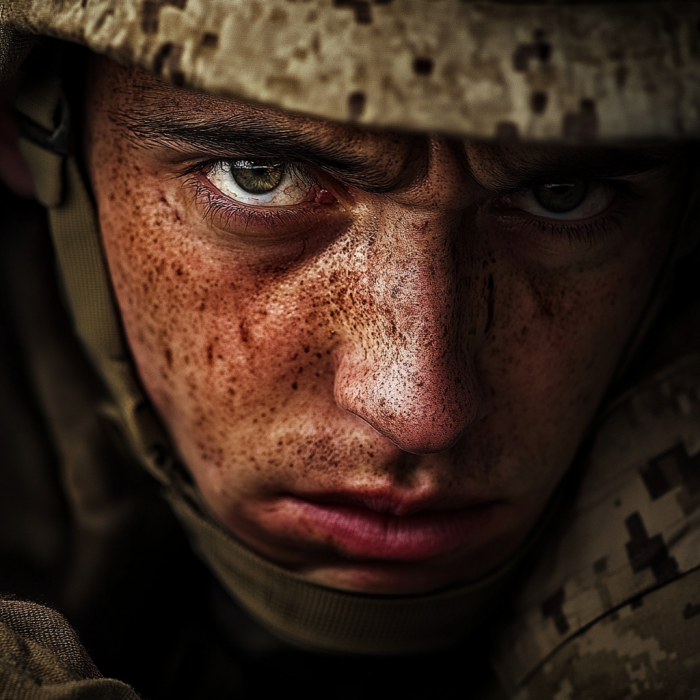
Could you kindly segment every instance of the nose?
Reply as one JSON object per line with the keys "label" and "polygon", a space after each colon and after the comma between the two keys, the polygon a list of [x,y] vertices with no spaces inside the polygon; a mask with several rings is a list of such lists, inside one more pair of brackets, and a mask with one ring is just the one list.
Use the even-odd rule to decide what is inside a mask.
{"label": "nose", "polygon": [[455,237],[449,233],[457,225],[454,219],[421,216],[379,223],[382,238],[390,239],[384,246],[378,241],[372,254],[367,254],[365,271],[356,278],[363,280],[355,288],[353,309],[363,309],[355,314],[339,353],[334,389],[337,405],[361,418],[405,452],[420,454],[434,453],[450,448],[480,416],[482,411],[481,391],[471,355],[483,304],[474,304],[472,292],[468,270],[455,249]]}

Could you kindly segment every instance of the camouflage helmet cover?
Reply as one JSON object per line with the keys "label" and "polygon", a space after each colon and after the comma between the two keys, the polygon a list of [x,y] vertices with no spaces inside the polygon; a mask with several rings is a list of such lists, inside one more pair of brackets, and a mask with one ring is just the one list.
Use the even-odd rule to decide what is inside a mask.
{"label": "camouflage helmet cover", "polygon": [[23,35],[49,35],[88,46],[94,51],[156,73],[176,85],[340,121],[474,137],[575,142],[607,142],[624,139],[683,139],[700,137],[700,2],[530,3],[474,2],[459,0],[116,0],[0,0],[0,78],[16,65],[18,41]]}

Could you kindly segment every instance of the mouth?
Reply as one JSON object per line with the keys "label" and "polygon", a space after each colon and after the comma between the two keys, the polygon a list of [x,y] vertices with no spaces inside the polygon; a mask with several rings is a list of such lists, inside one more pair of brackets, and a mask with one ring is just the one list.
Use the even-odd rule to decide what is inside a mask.
{"label": "mouth", "polygon": [[410,562],[426,560],[482,542],[492,523],[498,507],[498,501],[476,503],[459,507],[440,507],[425,501],[408,503],[381,496],[346,494],[315,494],[310,496],[284,495],[275,516],[278,526],[286,526],[290,534],[295,532],[314,541],[329,545],[347,557],[354,559]]}

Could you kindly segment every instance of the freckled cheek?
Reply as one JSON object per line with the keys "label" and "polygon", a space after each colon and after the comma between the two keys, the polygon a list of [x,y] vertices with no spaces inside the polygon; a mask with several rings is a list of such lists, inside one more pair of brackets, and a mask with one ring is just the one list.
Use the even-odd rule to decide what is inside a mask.
{"label": "freckled cheek", "polygon": [[[188,271],[192,254],[180,241],[183,236],[175,236],[183,226],[174,221],[165,207],[155,207],[151,210],[145,210],[137,203],[132,209],[101,212],[101,226],[113,282],[128,331],[130,326],[138,327],[139,342],[152,342],[155,335],[174,330],[187,322],[182,314],[189,316],[201,302],[201,293]],[[148,201],[137,191],[132,194],[135,202]]]}
{"label": "freckled cheek", "polygon": [[[570,279],[563,285],[553,285],[544,292],[532,293],[533,287],[524,287],[512,295],[518,302],[507,313],[496,343],[496,359],[488,369],[499,386],[499,395],[520,396],[520,401],[531,407],[530,417],[549,413],[561,423],[566,420],[562,410],[570,411],[569,421],[578,421],[575,414],[588,415],[590,401],[597,402],[613,371],[627,339],[634,326],[634,320],[643,307],[643,299],[637,292],[617,282],[617,276],[592,277],[580,280]],[[521,418],[527,423],[527,416]]]}
{"label": "freckled cheek", "polygon": [[[303,322],[304,310],[297,302],[289,301],[294,313],[285,313],[276,299],[277,313],[268,315],[266,297],[255,292],[255,276],[246,267],[236,267],[233,252],[217,252],[198,241],[196,227],[190,229],[168,204],[158,201],[150,207],[139,205],[124,210],[107,206],[101,216],[105,245],[126,330],[139,370],[149,393],[166,415],[176,403],[181,418],[194,412],[211,414],[208,422],[240,421],[259,413],[258,406],[270,404],[279,411],[289,399],[301,394],[312,378],[326,377],[331,358],[322,353]],[[151,192],[135,190],[131,195],[134,203],[153,201]]]}

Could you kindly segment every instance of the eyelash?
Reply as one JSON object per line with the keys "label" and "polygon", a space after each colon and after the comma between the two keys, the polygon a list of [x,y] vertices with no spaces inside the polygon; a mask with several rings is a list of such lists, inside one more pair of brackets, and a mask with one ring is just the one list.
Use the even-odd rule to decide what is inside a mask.
{"label": "eyelash", "polygon": [[606,215],[599,215],[592,221],[581,224],[556,224],[543,220],[531,218],[530,225],[537,227],[539,233],[556,238],[568,240],[570,244],[576,244],[593,245],[606,235],[610,234],[612,228],[622,228],[622,221],[619,211]]}
{"label": "eyelash", "polygon": [[[257,207],[236,202],[214,188],[205,175],[221,159],[199,162],[182,174],[187,177],[182,183],[193,191],[195,203],[204,209],[203,218],[212,225],[228,230],[242,228],[245,232],[249,227],[262,230],[272,230],[279,226],[312,226],[317,220],[320,205],[312,201],[301,203],[292,208],[270,207]],[[615,189],[614,199],[606,210],[592,220],[577,224],[564,223],[560,221],[543,219],[528,213],[518,217],[520,230],[523,226],[536,229],[537,235],[566,240],[573,245],[592,245],[610,233],[612,229],[621,229],[623,225],[623,211],[634,197],[623,182],[602,180],[599,182]],[[309,172],[303,172],[304,177],[316,184]]]}
{"label": "eyelash", "polygon": [[607,209],[595,216],[592,220],[574,224],[552,219],[545,219],[529,214],[520,215],[504,213],[503,216],[518,219],[520,230],[524,227],[536,230],[537,235],[546,236],[559,240],[563,239],[568,241],[570,245],[580,245],[591,246],[610,234],[615,229],[621,230],[624,225],[624,215],[628,210],[636,197],[626,183],[612,180],[598,180],[597,182],[612,188],[614,192],[614,197]]}

